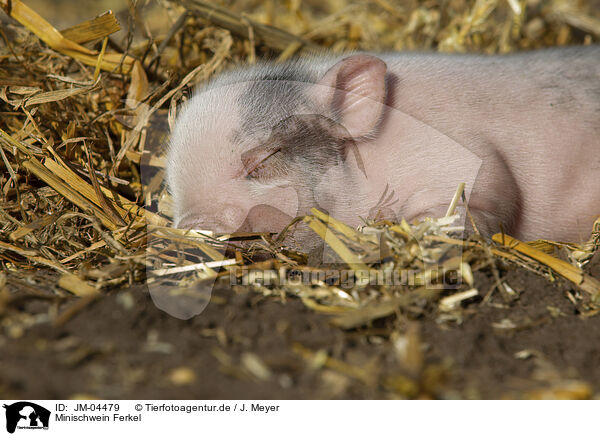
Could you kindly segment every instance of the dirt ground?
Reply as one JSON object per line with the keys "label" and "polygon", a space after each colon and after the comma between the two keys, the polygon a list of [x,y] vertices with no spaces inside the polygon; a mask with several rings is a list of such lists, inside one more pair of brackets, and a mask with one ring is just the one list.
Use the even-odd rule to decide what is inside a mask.
{"label": "dirt ground", "polygon": [[[284,399],[473,398],[590,398],[600,393],[600,316],[582,317],[567,297],[572,288],[561,280],[553,284],[531,272],[509,269],[500,271],[505,280],[521,296],[509,306],[490,305],[482,300],[471,303],[463,322],[436,323],[434,313],[410,321],[411,331],[416,331],[423,356],[422,366],[411,372],[399,363],[398,352],[400,341],[389,334],[403,317],[392,316],[377,321],[367,328],[344,331],[331,325],[327,316],[315,313],[295,298],[264,297],[245,287],[215,289],[211,302],[202,314],[186,321],[173,318],[155,307],[145,286],[114,291],[80,308],[59,327],[50,322],[54,315],[82,302],[76,298],[56,300],[42,283],[49,278],[41,273],[21,283],[9,277],[2,307],[0,346],[0,398],[64,399],[69,398],[148,399]],[[476,282],[483,292],[491,280],[485,273],[477,273]],[[600,277],[600,255],[596,255],[589,269],[593,276]]]}

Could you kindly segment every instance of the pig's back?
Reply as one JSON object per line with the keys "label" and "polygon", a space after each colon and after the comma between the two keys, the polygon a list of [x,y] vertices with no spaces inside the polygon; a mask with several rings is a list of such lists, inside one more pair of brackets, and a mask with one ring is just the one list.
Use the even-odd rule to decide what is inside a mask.
{"label": "pig's back", "polygon": [[[451,138],[480,157],[484,161],[473,193],[481,196],[506,195],[499,187],[508,186],[517,209],[513,234],[526,239],[557,234],[556,229],[565,229],[555,239],[577,241],[588,236],[591,223],[600,211],[600,60],[600,46],[549,49],[499,56],[441,54],[437,53],[373,53],[387,63],[389,73],[386,77],[389,93],[387,104],[413,117]],[[311,58],[302,58],[282,64],[266,63],[221,74],[205,88],[224,87],[231,83],[268,81],[281,83],[281,91],[266,93],[261,86],[248,86],[247,97],[239,101],[242,115],[246,106],[255,110],[257,100],[265,114],[250,113],[252,119],[268,119],[275,105],[291,113],[295,110],[297,97],[302,97],[302,85],[298,89],[285,83],[315,83],[337,62],[350,54],[337,54]],[[498,164],[506,167],[498,172]],[[436,144],[430,144],[434,153]]]}
{"label": "pig's back", "polygon": [[[480,178],[491,177],[496,173],[494,165],[501,161],[507,165],[518,189],[514,198],[519,205],[516,235],[526,238],[554,233],[550,229],[564,227],[563,239],[576,241],[588,236],[591,224],[600,211],[600,46],[551,49],[499,56],[419,54],[389,54],[382,56],[392,72],[393,106],[411,115],[445,134],[481,157],[484,161]],[[483,180],[482,186],[494,185]],[[572,223],[580,218],[579,226]]]}

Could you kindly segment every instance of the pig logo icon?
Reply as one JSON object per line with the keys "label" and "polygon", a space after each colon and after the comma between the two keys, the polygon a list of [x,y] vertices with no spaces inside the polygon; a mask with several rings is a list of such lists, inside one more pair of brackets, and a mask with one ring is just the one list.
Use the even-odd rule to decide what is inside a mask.
{"label": "pig logo icon", "polygon": [[50,416],[51,412],[45,408],[34,403],[25,401],[21,401],[8,405],[4,405],[6,417],[6,428],[8,433],[14,433],[17,428],[22,429],[48,429]]}

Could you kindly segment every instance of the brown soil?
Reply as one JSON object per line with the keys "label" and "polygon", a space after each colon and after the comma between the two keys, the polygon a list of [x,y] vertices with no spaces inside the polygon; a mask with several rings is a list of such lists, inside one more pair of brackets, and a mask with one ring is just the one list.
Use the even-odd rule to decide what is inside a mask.
{"label": "brown soil", "polygon": [[[400,365],[389,333],[399,320],[396,316],[377,321],[370,328],[346,331],[331,326],[327,317],[305,307],[300,300],[288,297],[285,302],[273,297],[264,297],[250,290],[221,288],[214,291],[211,303],[202,314],[188,321],[175,319],[155,308],[145,287],[115,291],[84,307],[62,326],[49,325],[47,314],[79,301],[71,298],[53,308],[56,303],[32,294],[44,295],[30,279],[28,284],[8,280],[13,300],[5,305],[2,325],[9,338],[0,340],[0,398],[64,399],[83,396],[118,399],[152,398],[189,399],[248,399],[395,398],[411,397],[440,398],[485,398],[590,397],[600,392],[600,316],[583,317],[567,297],[572,288],[565,282],[550,284],[543,278],[526,271],[510,269],[501,272],[507,283],[521,295],[511,306],[491,305],[482,300],[470,304],[463,322],[436,323],[434,313],[411,321],[411,327],[417,325],[424,357],[421,368],[411,373]],[[323,350],[341,366],[317,364],[318,357],[307,358],[296,351],[299,344],[312,352]],[[492,279],[479,272],[475,281],[483,295]],[[600,257],[598,253],[589,270],[596,277],[600,277]],[[15,320],[35,325],[20,331]],[[266,372],[253,371],[251,361],[257,361]],[[355,376],[351,368],[365,371],[370,377]],[[497,328],[500,323],[507,325],[508,319],[516,326],[509,329]]]}

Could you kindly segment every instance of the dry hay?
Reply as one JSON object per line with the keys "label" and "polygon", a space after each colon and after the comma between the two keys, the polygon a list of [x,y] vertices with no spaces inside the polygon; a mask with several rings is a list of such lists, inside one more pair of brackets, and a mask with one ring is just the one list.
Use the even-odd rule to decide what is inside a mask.
{"label": "dry hay", "polygon": [[[434,49],[439,51],[501,53],[514,50],[599,41],[600,17],[592,15],[593,2],[514,0],[347,1],[343,0],[237,1],[222,9],[197,0],[161,1],[158,7],[171,24],[163,34],[135,36],[132,32],[122,42],[109,36],[120,28],[112,12],[60,32],[18,0],[0,0],[1,7],[18,22],[2,27],[0,49],[0,241],[0,313],[10,314],[11,304],[23,295],[60,301],[81,297],[49,317],[59,325],[87,304],[109,290],[140,282],[167,285],[167,292],[192,295],[204,283],[212,284],[219,275],[252,284],[253,290],[280,300],[295,295],[313,310],[332,315],[332,324],[345,329],[357,328],[379,318],[395,315],[411,319],[432,311],[440,322],[461,322],[467,309],[494,301],[507,305],[518,296],[498,275],[497,264],[508,263],[540,273],[552,281],[562,277],[575,285],[568,297],[584,316],[597,314],[600,284],[581,269],[600,245],[600,220],[596,222],[588,243],[579,245],[548,241],[526,244],[498,234],[490,244],[476,236],[466,241],[455,237],[452,216],[415,223],[366,222],[362,229],[353,229],[316,210],[304,220],[346,264],[337,269],[308,266],[306,254],[286,248],[274,235],[243,234],[221,235],[170,228],[169,199],[163,184],[164,156],[159,152],[168,131],[154,126],[172,124],[178,104],[186,99],[191,88],[233,64],[252,63],[264,55],[282,60],[326,48],[336,51],[355,49]],[[492,289],[479,289],[472,272],[479,270],[490,271],[496,279]],[[368,279],[379,274],[398,274],[402,283],[374,283]],[[412,346],[408,361],[420,366],[418,346]],[[328,364],[343,372],[359,371],[330,360]],[[334,272],[349,270],[358,273],[344,278]],[[305,358],[314,358],[309,350],[297,349]],[[409,332],[409,341],[418,341],[418,334]],[[139,165],[150,168],[145,178]],[[50,292],[34,289],[43,284]]]}

